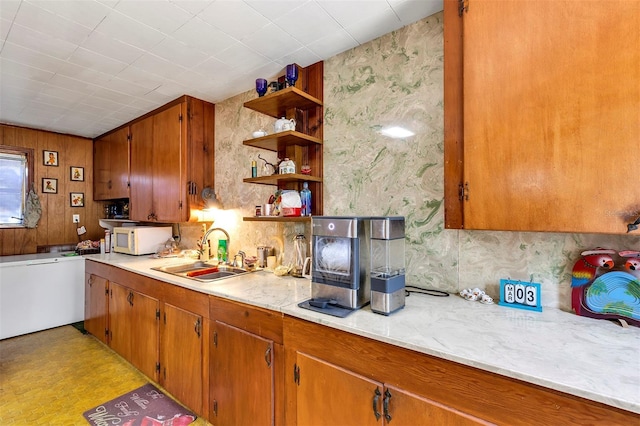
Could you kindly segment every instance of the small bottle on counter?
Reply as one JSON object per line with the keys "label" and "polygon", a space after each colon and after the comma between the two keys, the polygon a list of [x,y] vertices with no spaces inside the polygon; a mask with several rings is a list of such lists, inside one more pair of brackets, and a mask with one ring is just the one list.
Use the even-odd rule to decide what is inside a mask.
{"label": "small bottle on counter", "polygon": [[110,253],[111,249],[111,234],[109,230],[105,230],[105,253]]}
{"label": "small bottle on counter", "polygon": [[301,216],[311,216],[311,210],[312,196],[311,192],[308,187],[308,182],[303,182],[303,188],[300,193],[301,201]]}
{"label": "small bottle on counter", "polygon": [[253,178],[257,177],[257,164],[255,160],[251,162],[251,177]]}
{"label": "small bottle on counter", "polygon": [[101,239],[100,240],[100,252],[101,254],[105,254],[105,239],[103,238]]}

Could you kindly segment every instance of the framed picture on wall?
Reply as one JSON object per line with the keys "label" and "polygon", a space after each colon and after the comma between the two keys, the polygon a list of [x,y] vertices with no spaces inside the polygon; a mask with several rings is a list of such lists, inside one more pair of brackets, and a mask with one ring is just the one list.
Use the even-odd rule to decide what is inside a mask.
{"label": "framed picture on wall", "polygon": [[48,193],[55,194],[58,192],[57,189],[57,179],[53,178],[42,178],[42,193]]}
{"label": "framed picture on wall", "polygon": [[71,192],[70,195],[70,203],[71,207],[84,207],[84,193],[76,192]]}
{"label": "framed picture on wall", "polygon": [[71,166],[70,171],[70,175],[71,181],[84,181],[84,168],[82,167]]}
{"label": "framed picture on wall", "polygon": [[45,166],[58,166],[58,152],[54,151],[43,150],[43,162]]}

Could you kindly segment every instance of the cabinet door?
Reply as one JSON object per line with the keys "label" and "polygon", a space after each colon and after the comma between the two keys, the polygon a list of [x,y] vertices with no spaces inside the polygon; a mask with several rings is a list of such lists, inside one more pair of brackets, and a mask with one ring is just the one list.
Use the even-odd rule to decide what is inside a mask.
{"label": "cabinet door", "polygon": [[184,213],[187,209],[185,203],[186,189],[186,142],[182,124],[182,112],[183,104],[181,103],[159,113],[154,116],[153,143],[152,170],[153,192],[153,210],[156,216],[156,220],[164,222],[180,222],[188,220],[188,216]]}
{"label": "cabinet door", "polygon": [[111,171],[110,167],[111,163],[110,134],[104,137],[105,138],[96,139],[93,144],[93,172],[94,200],[110,200],[110,195]]}
{"label": "cabinet door", "polygon": [[104,278],[91,274],[85,274],[85,310],[84,327],[88,332],[104,343],[107,343],[107,326],[108,298],[107,294],[108,288],[108,281]]}
{"label": "cabinet door", "polygon": [[94,200],[107,200],[123,198],[129,198],[129,127],[124,127],[103,137],[94,141]]}
{"label": "cabinet door", "polygon": [[213,337],[211,377],[211,390],[210,397],[213,408],[211,422],[216,425],[274,425],[274,400],[273,341],[264,338],[218,321],[213,326]]}
{"label": "cabinet door", "polygon": [[109,330],[110,334],[109,339],[111,348],[127,360],[131,360],[131,331],[132,329],[130,321],[130,289],[110,280],[109,287]]}
{"label": "cabinet door", "polygon": [[157,365],[159,361],[159,303],[157,299],[148,296],[134,291],[130,291],[130,314],[128,326],[131,330],[131,355],[130,362],[151,379],[157,381]]}
{"label": "cabinet door", "polygon": [[175,397],[188,407],[198,413],[202,412],[203,355],[202,332],[202,317],[187,311],[165,303],[162,329],[161,358],[161,384]]}
{"label": "cabinet door", "polygon": [[130,188],[130,203],[129,207],[130,217],[133,220],[145,221],[152,220],[153,208],[153,165],[152,161],[154,148],[153,141],[153,117],[149,117],[131,124],[131,165]]}
{"label": "cabinet door", "polygon": [[385,419],[385,423],[393,425],[405,425],[409,426],[418,425],[428,425],[428,424],[444,426],[490,425],[490,423],[433,401],[391,386],[386,386],[383,396],[383,416]]}
{"label": "cabinet door", "polygon": [[382,414],[383,384],[314,357],[299,353],[296,358],[299,375],[299,382],[297,386],[296,399],[297,425],[323,425],[330,426],[337,425],[348,426],[382,425],[382,420],[376,419],[376,413]]}
{"label": "cabinet door", "polygon": [[146,375],[153,380],[157,380],[157,365],[159,361],[158,353],[159,347],[159,322],[158,315],[159,304],[157,299],[141,294],[115,282],[111,281],[110,286],[109,314],[110,328],[110,347]]}
{"label": "cabinet door", "polygon": [[463,17],[464,181],[469,183],[468,201],[464,202],[464,227],[468,229],[491,229],[541,231],[626,233],[626,224],[640,215],[640,187],[637,183],[637,154],[640,138],[640,123],[638,112],[640,101],[640,1],[577,2],[560,0],[549,2],[491,0],[472,2]]}

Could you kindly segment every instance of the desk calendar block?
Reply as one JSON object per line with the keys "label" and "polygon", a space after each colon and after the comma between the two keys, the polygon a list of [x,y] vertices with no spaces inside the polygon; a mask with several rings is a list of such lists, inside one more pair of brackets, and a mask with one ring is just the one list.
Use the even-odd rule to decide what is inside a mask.
{"label": "desk calendar block", "polygon": [[500,279],[500,298],[499,305],[516,308],[541,312],[542,311],[541,296],[541,288],[539,283],[517,281],[504,279]]}

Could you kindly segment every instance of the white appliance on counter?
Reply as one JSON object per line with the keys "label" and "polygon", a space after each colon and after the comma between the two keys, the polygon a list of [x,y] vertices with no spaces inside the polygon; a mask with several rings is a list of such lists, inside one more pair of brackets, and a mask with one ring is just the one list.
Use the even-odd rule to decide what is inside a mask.
{"label": "white appliance on counter", "polygon": [[156,253],[159,247],[163,246],[172,236],[172,226],[133,226],[129,227],[117,227],[113,228],[112,239],[113,252],[135,255],[143,255]]}
{"label": "white appliance on counter", "polygon": [[0,257],[0,339],[17,336],[84,320],[84,268],[85,262],[82,256],[66,257],[59,253],[37,254]]}

